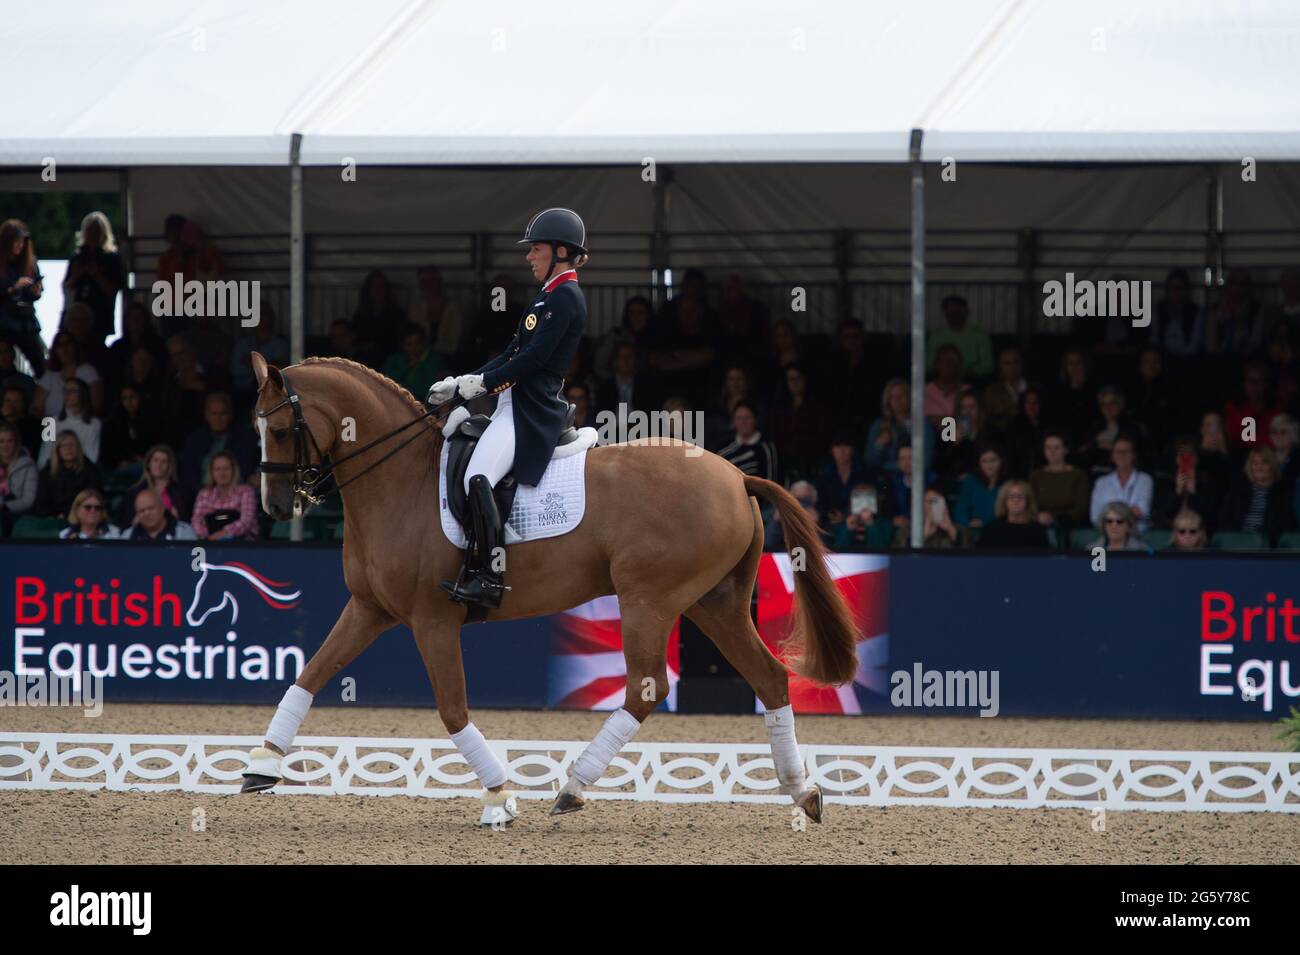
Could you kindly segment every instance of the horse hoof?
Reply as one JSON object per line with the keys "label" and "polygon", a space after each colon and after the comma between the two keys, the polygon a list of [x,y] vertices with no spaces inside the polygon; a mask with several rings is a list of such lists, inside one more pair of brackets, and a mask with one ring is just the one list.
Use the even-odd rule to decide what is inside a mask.
{"label": "horse hoof", "polygon": [[240,794],[268,791],[280,782],[280,778],[256,774],[244,774]]}
{"label": "horse hoof", "polygon": [[512,794],[501,792],[495,793],[489,792],[483,797],[484,809],[478,825],[496,830],[503,829],[515,821],[519,815],[516,797]]}
{"label": "horse hoof", "polygon": [[557,797],[548,815],[555,816],[575,812],[584,808],[585,800],[581,794],[562,791]]}
{"label": "horse hoof", "polygon": [[797,804],[807,817],[814,823],[821,823],[823,816],[823,795],[819,786],[815,785],[799,797]]}

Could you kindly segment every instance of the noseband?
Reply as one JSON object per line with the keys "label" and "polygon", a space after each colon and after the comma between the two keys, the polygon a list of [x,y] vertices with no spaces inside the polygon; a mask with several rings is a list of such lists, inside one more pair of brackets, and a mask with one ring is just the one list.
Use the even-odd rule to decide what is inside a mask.
{"label": "noseband", "polygon": [[[321,487],[335,477],[335,468],[430,417],[440,414],[443,408],[455,402],[427,409],[420,415],[340,458],[336,461],[321,450],[303,414],[300,397],[291,384],[286,372],[280,369],[279,375],[286,397],[270,409],[257,412],[257,417],[264,420],[288,405],[293,415],[292,429],[294,457],[293,463],[261,462],[260,467],[264,474],[293,474],[293,507],[295,516],[301,516],[307,506],[319,505],[329,496],[371,471],[420,436],[421,432],[413,434],[382,457],[345,481],[330,488]],[[311,462],[314,450],[316,463]]]}

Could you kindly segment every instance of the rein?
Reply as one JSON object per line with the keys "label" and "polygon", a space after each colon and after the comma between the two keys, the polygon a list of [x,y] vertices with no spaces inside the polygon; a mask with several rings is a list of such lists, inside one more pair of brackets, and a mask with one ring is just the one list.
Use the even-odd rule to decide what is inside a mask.
{"label": "rein", "polygon": [[[261,462],[263,474],[293,473],[294,513],[301,516],[304,500],[310,505],[320,505],[328,497],[372,471],[419,437],[421,432],[412,435],[355,475],[327,490],[319,490],[320,486],[334,477],[336,468],[431,417],[436,417],[448,406],[462,403],[460,399],[454,398],[436,407],[427,409],[423,413],[336,460],[322,452],[302,412],[300,397],[291,384],[285,371],[280,370],[280,378],[286,394],[284,399],[271,408],[257,412],[257,417],[264,420],[287,405],[293,414],[294,463]],[[318,462],[312,463],[312,449]]]}

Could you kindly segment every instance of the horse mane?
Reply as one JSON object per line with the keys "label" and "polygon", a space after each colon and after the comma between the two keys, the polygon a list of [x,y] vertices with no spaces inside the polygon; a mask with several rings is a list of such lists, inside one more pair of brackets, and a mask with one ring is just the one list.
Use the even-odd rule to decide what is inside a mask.
{"label": "horse mane", "polygon": [[[392,392],[409,406],[413,416],[424,416],[427,408],[405,388],[395,381],[368,366],[347,358],[334,356],[312,356],[303,359],[299,365],[323,365],[337,368],[368,379]],[[435,455],[440,453],[443,438],[442,431],[431,415],[423,418],[423,425],[431,429],[435,436]]]}

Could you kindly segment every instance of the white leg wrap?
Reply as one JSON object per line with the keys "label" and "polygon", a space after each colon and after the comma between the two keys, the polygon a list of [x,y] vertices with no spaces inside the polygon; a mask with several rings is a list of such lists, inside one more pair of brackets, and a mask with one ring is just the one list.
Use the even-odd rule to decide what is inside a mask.
{"label": "white leg wrap", "polygon": [[471,721],[460,731],[449,736],[485,788],[491,789],[504,785],[507,780],[507,773],[500,761],[490,750],[484,737]]}
{"label": "white leg wrap", "polygon": [[640,722],[624,709],[619,709],[608,718],[597,735],[574,763],[570,771],[571,783],[576,780],[581,786],[590,785],[599,780],[612,760],[640,728]]}
{"label": "white leg wrap", "polygon": [[768,731],[775,770],[783,793],[795,797],[805,789],[805,770],[796,739],[792,706],[788,704],[778,709],[767,711],[763,716]]}
{"label": "white leg wrap", "polygon": [[271,722],[265,739],[286,754],[313,702],[313,695],[294,684],[286,692]]}

